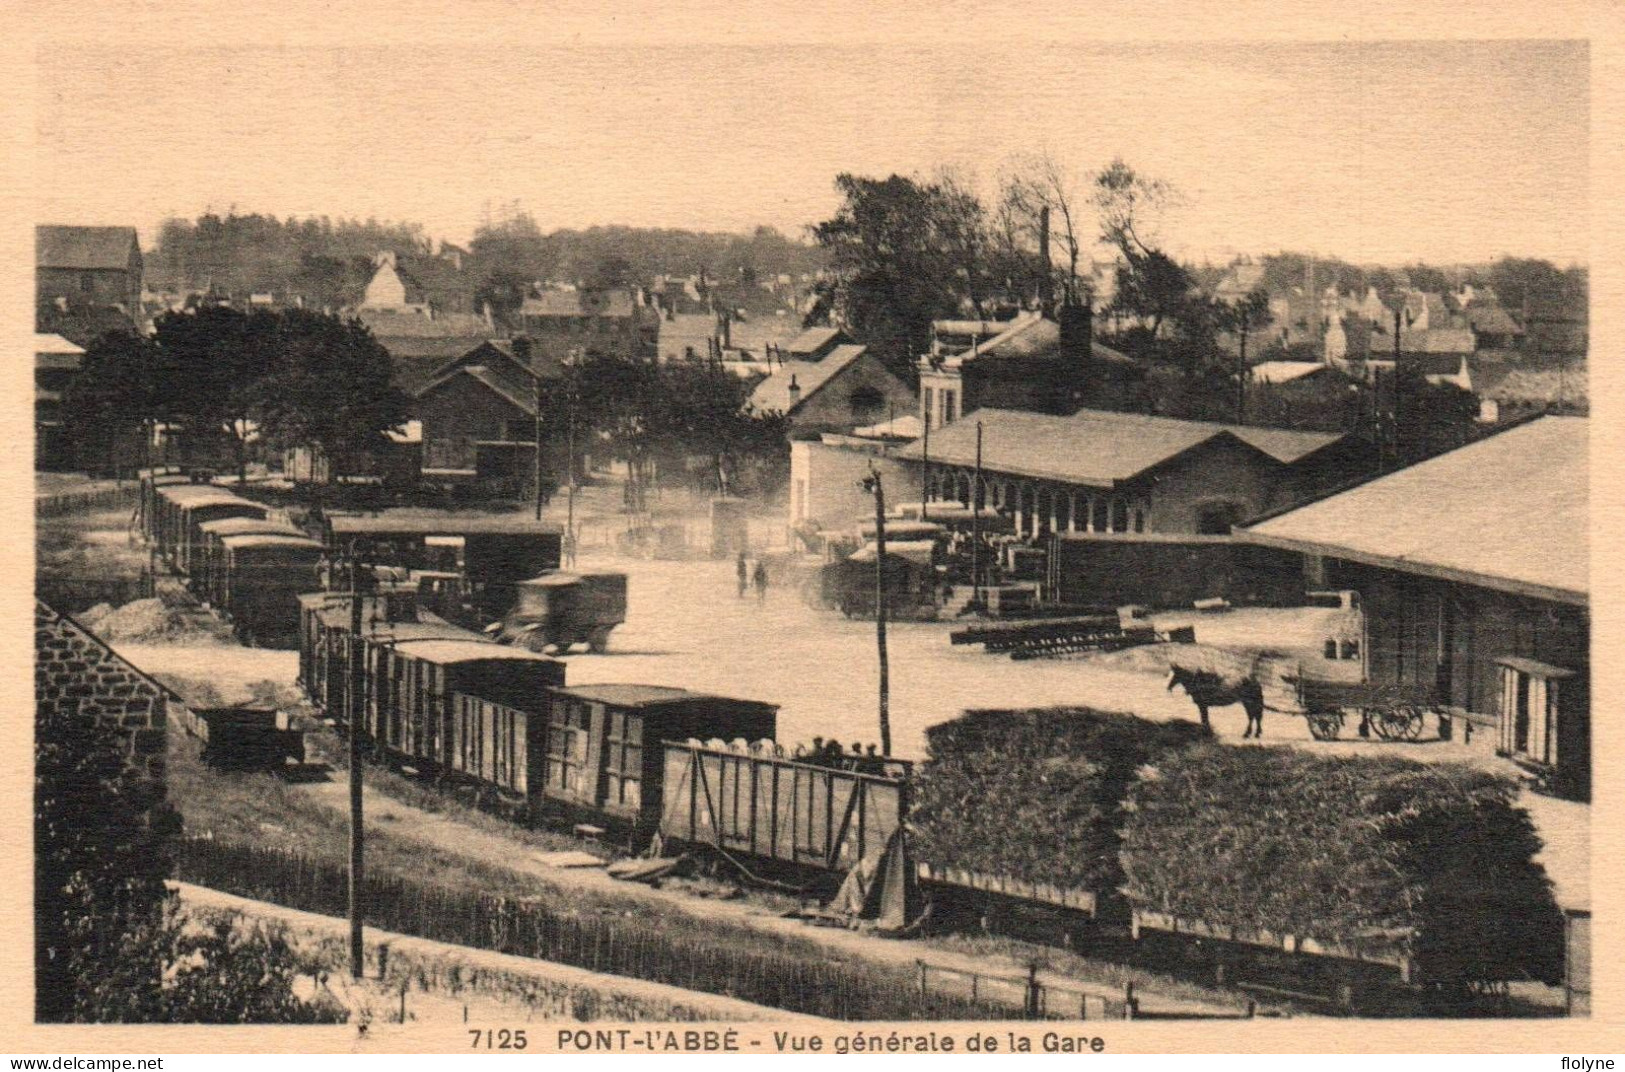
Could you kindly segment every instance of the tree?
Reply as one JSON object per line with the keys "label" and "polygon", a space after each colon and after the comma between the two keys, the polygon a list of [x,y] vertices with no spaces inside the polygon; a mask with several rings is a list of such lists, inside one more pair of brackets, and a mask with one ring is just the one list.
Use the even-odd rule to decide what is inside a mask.
{"label": "tree", "polygon": [[149,339],[126,332],[114,332],[101,335],[88,347],[78,375],[69,381],[62,399],[67,427],[72,431],[80,464],[89,465],[92,459],[106,459],[109,470],[118,471],[116,452],[123,433],[147,425],[158,416],[155,347]]}
{"label": "tree", "polygon": [[980,205],[956,188],[896,175],[880,180],[842,173],[835,182],[844,200],[835,216],[814,226],[812,235],[828,255],[838,280],[836,315],[855,336],[872,347],[893,371],[912,378],[914,358],[928,347],[932,320],[956,315],[971,289],[964,275],[966,241],[980,226]]}
{"label": "tree", "polygon": [[1090,198],[1101,228],[1101,240],[1114,247],[1129,261],[1155,252],[1155,230],[1159,217],[1170,205],[1174,197],[1174,190],[1167,182],[1142,175],[1119,157],[1095,176]]}
{"label": "tree", "polygon": [[156,349],[155,384],[158,411],[163,419],[183,423],[188,434],[188,450],[195,452],[197,440],[229,443],[240,481],[246,481],[247,444],[254,431],[253,416],[257,398],[256,385],[272,361],[271,341],[278,321],[274,313],[246,315],[226,307],[210,305],[189,314],[168,313],[157,321],[154,340]]}
{"label": "tree", "polygon": [[585,289],[592,290],[624,289],[634,287],[639,283],[639,274],[636,268],[626,257],[616,254],[604,256],[584,279]]}
{"label": "tree", "polygon": [[403,426],[410,415],[410,399],[392,383],[392,357],[363,324],[302,310],[288,310],[267,323],[263,349],[269,363],[251,395],[261,429],[268,441],[279,446],[314,446],[337,464],[346,464],[382,443],[383,433]]}
{"label": "tree", "polygon": [[[1058,247],[1066,265],[1065,286],[1069,300],[1080,300],[1082,285],[1079,269],[1085,244],[1082,218],[1083,204],[1070,171],[1046,151],[1016,158],[1004,179],[1001,204],[1012,218],[1006,226],[1015,225],[1036,240],[1036,231],[1047,210],[1052,247]],[[1052,264],[1041,264],[1040,269],[1047,274],[1053,271]]]}

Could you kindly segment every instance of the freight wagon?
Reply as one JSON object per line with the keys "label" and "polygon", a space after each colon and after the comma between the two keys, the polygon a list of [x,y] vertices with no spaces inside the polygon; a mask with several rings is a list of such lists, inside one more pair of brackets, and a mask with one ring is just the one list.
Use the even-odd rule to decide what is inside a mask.
{"label": "freight wagon", "polygon": [[299,630],[299,595],[316,585],[319,561],[324,552],[320,544],[306,537],[281,533],[242,533],[219,537],[217,572],[219,581],[218,590],[212,593],[214,605],[232,623],[237,636],[250,645],[290,648],[296,646]]}
{"label": "freight wagon", "polygon": [[[235,517],[206,522],[199,525],[200,541],[188,579],[189,586],[203,600],[212,606],[225,602],[227,595],[220,540],[227,536],[246,535],[303,535],[302,531],[289,522],[278,519]],[[307,591],[315,586],[308,584],[297,591]]]}
{"label": "freight wagon", "polygon": [[661,742],[702,734],[724,734],[744,740],[771,739],[776,729],[777,705],[709,695],[676,688],[633,684],[604,684],[549,689],[550,706],[541,790],[545,799],[574,817],[604,821],[607,829],[629,832],[634,846],[644,844],[660,826],[666,765]]}
{"label": "freight wagon", "polygon": [[266,507],[213,486],[178,485],[157,487],[153,496],[154,507],[148,518],[149,526],[148,537],[156,542],[158,552],[184,574],[190,571],[193,548],[201,542],[200,526],[207,522],[227,518],[246,518],[263,519],[269,514]]}

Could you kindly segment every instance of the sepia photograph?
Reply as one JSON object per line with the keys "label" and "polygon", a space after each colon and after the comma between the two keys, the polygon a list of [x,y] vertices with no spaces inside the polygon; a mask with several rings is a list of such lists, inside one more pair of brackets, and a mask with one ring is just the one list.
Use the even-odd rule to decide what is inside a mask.
{"label": "sepia photograph", "polygon": [[1591,331],[1592,45],[1582,38],[1447,40],[1402,19],[1349,35],[1161,40],[1009,32],[1018,14],[909,7],[911,34],[777,42],[605,13],[592,33],[345,35],[66,36],[33,52],[32,207],[34,612],[31,822],[15,816],[33,884],[13,941],[31,943],[32,1025],[215,1025],[308,1025],[315,1053],[380,1043],[465,1052],[859,1052],[900,1036],[904,1052],[962,1052],[995,1023],[1001,1052],[1157,1049],[1141,1021],[1314,1042],[1316,1025],[1544,1020],[1526,1046],[1592,1014]]}

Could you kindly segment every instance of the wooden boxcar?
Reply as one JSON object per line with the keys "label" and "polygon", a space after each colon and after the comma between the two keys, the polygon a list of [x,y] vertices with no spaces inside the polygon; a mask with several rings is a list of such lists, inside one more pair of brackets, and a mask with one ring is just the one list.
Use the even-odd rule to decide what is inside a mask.
{"label": "wooden boxcar", "polygon": [[900,761],[885,761],[884,773],[869,773],[802,762],[786,757],[773,745],[743,747],[689,740],[685,743],[667,742],[663,749],[664,776],[659,831],[668,842],[707,845],[799,867],[844,874],[866,855],[883,847],[907,814],[906,777],[911,765]]}
{"label": "wooden boxcar", "polygon": [[375,711],[375,740],[402,760],[432,771],[453,771],[456,694],[490,701],[497,705],[541,715],[547,711],[547,687],[564,684],[565,665],[546,656],[498,645],[473,633],[472,638],[403,640],[387,640],[375,634],[369,643],[379,650],[376,675],[370,679],[369,708]]}
{"label": "wooden boxcar", "polygon": [[186,728],[203,742],[202,758],[212,765],[229,769],[282,769],[288,760],[303,764],[305,757],[304,733],[294,727],[286,714],[274,708],[248,705],[235,707],[188,709]]}
{"label": "wooden boxcar", "polygon": [[619,828],[630,828],[636,843],[652,835],[660,823],[666,767],[661,742],[706,734],[758,740],[774,736],[778,706],[651,685],[604,684],[552,689],[541,794],[552,805],[569,812],[600,818]]}
{"label": "wooden boxcar", "polygon": [[[225,598],[225,574],[221,540],[227,536],[250,535],[304,535],[300,529],[287,521],[269,518],[232,517],[199,524],[200,542],[194,553],[189,578],[190,587],[201,598],[212,605],[220,604]],[[315,585],[306,585],[298,591],[309,591]]]}
{"label": "wooden boxcar", "polygon": [[272,647],[295,647],[300,625],[298,596],[316,586],[318,562],[324,551],[320,543],[299,535],[243,533],[220,538],[220,588],[215,594],[217,608],[232,621],[237,634],[248,643]]}
{"label": "wooden boxcar", "polygon": [[190,572],[193,548],[201,541],[200,524],[218,519],[240,517],[264,519],[269,511],[265,507],[213,486],[170,486],[157,488],[154,513],[155,533],[159,551],[183,573]]}

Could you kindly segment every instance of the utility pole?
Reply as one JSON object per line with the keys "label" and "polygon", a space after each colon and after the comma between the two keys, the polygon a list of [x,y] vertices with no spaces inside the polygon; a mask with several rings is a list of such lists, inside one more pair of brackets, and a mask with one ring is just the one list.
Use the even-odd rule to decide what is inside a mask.
{"label": "utility pole", "polygon": [[362,898],[364,874],[364,834],[360,727],[365,711],[364,691],[365,685],[364,648],[361,637],[362,623],[362,576],[355,541],[349,547],[350,569],[350,678],[348,722],[350,826],[348,901],[351,975],[358,980],[364,977]]}
{"label": "utility pole", "polygon": [[885,553],[885,513],[884,494],[881,475],[871,461],[870,476],[863,482],[874,495],[876,511],[876,564],[875,583],[876,605],[876,630],[879,668],[879,723],[882,755],[891,756],[891,739],[889,717],[889,674],[886,632]]}
{"label": "utility pole", "polygon": [[574,519],[574,510],[576,491],[576,461],[574,451],[576,394],[576,369],[578,354],[572,350],[571,359],[566,371],[567,436],[568,492],[566,538],[569,565],[574,567],[576,558]]}
{"label": "utility pole", "polygon": [[1237,374],[1236,419],[1237,425],[1244,424],[1246,382],[1248,371],[1246,356],[1246,350],[1249,326],[1250,311],[1244,303],[1239,316],[1240,337],[1239,362]]}
{"label": "utility pole", "polygon": [[980,527],[981,501],[983,494],[982,459],[982,448],[983,426],[979,420],[976,425],[976,447],[974,480],[971,496],[972,518],[972,563],[973,605],[980,608],[981,598],[980,545],[981,525]]}
{"label": "utility pole", "polygon": [[534,386],[534,396],[533,401],[535,410],[534,431],[534,462],[535,520],[540,521],[542,516],[543,500],[543,418],[542,413],[543,395],[541,378],[532,360],[531,364]]}
{"label": "utility pole", "polygon": [[928,504],[931,491],[930,449],[929,436],[931,424],[929,420],[924,423],[923,446],[921,521],[928,521]]}

